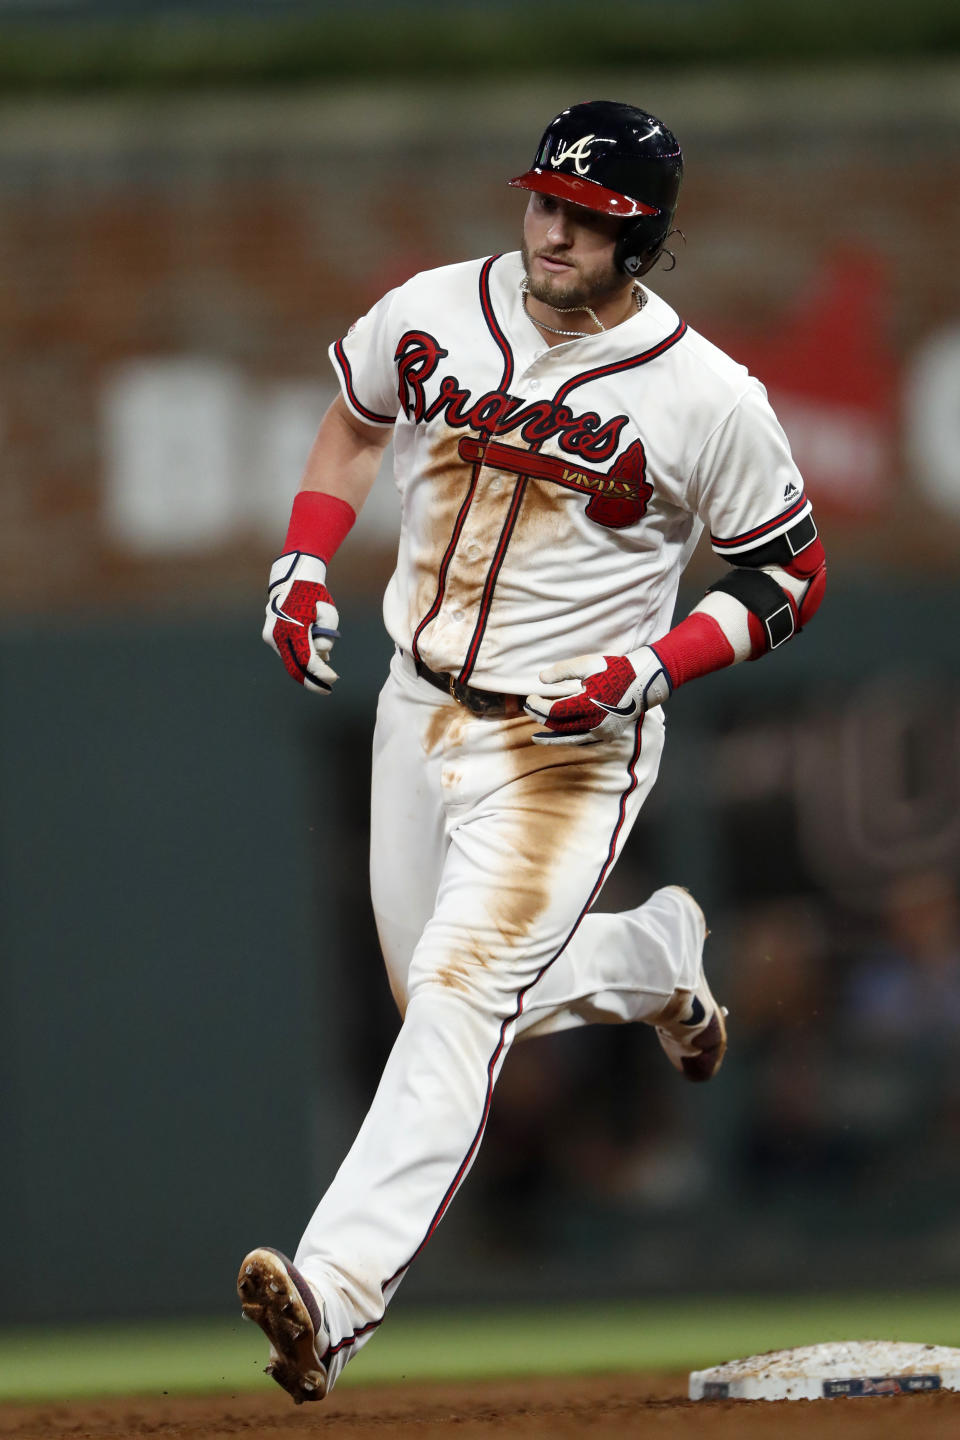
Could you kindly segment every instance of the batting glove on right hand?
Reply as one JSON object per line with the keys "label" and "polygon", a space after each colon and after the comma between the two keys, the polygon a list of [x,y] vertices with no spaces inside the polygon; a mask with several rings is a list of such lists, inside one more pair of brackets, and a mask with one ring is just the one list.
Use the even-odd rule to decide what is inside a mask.
{"label": "batting glove on right hand", "polygon": [[280,657],[288,673],[307,690],[328,694],[338,676],[328,663],[334,640],[339,638],[339,618],[331,595],[325,586],[326,568],[324,561],[315,556],[294,552],[282,556],[271,568],[269,590],[263,639]]}
{"label": "batting glove on right hand", "polygon": [[549,666],[540,672],[540,681],[551,694],[527,696],[524,709],[546,727],[530,737],[537,744],[589,744],[617,738],[629,726],[641,720],[646,710],[663,702],[670,694],[670,683],[660,659],[650,647],[645,646],[626,656],[583,655]]}

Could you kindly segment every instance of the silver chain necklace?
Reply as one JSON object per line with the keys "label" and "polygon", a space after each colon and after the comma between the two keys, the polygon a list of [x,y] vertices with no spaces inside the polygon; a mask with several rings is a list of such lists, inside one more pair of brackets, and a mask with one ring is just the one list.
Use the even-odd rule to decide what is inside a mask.
{"label": "silver chain necklace", "polygon": [[[530,314],[527,304],[528,281],[525,276],[521,283],[522,301],[524,309],[533,323],[540,328],[557,335],[570,338],[587,338],[591,332],[559,329],[537,319]],[[566,308],[551,306],[558,314],[586,312],[597,326],[597,333],[606,332],[606,328],[592,309],[586,305]],[[639,285],[634,284],[632,293],[636,304],[637,313],[641,311],[646,301],[646,297]]]}

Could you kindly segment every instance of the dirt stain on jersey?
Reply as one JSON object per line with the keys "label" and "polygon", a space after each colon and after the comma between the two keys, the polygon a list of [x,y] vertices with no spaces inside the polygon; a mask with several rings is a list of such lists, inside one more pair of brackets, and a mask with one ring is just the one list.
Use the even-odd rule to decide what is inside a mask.
{"label": "dirt stain on jersey", "polygon": [[[451,605],[465,610],[475,622],[482,602],[489,575],[517,489],[522,483],[516,476],[503,474],[482,466],[474,496],[448,576],[448,594]],[[524,507],[521,499],[520,513]]]}
{"label": "dirt stain on jersey", "polygon": [[[503,587],[511,573],[520,577],[519,584],[525,588],[528,568],[535,569],[546,550],[562,553],[564,545],[575,540],[571,506],[583,502],[581,498],[543,480],[525,478],[484,468],[463,534],[463,551],[466,558],[475,553],[477,557],[472,565],[458,564],[453,580],[458,605],[478,610],[492,561],[504,536],[504,530],[514,498],[522,488],[516,513],[511,524],[495,594]],[[496,600],[490,621],[495,624]]]}
{"label": "dirt stain on jersey", "polygon": [[438,591],[440,570],[452,537],[458,515],[469,490],[473,468],[461,459],[457,451],[459,433],[445,428],[429,449],[429,458],[422,473],[423,480],[429,488],[429,502],[424,518],[423,538],[419,545],[411,549],[413,602],[410,617],[411,627],[414,631],[433,605]]}
{"label": "dirt stain on jersey", "polygon": [[512,566],[523,566],[534,559],[540,551],[548,548],[554,550],[575,542],[577,538],[574,523],[575,507],[585,508],[584,497],[541,479],[531,479],[527,484],[519,517],[510,544],[507,562]]}
{"label": "dirt stain on jersey", "polygon": [[445,428],[431,444],[423,479],[431,488],[422,544],[411,552],[413,573],[411,623],[414,631],[434,606],[440,584],[440,571],[447,558],[443,584],[443,611],[448,618],[454,610],[462,610],[466,616],[474,617],[481,603],[484,586],[518,480],[515,475],[503,475],[487,467],[481,467],[456,545],[447,559],[457,522],[471,489],[475,467],[461,458],[458,447],[464,431]]}

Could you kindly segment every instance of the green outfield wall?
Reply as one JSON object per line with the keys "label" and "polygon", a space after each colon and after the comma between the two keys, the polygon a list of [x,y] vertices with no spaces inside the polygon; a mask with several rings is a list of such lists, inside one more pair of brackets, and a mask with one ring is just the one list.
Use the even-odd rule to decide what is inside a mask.
{"label": "green outfield wall", "polygon": [[[230,1307],[235,1264],[251,1243],[291,1246],[360,1120],[396,1025],[380,966],[366,892],[368,750],[377,688],[391,649],[373,610],[345,612],[337,696],[325,703],[294,689],[259,641],[258,599],[242,614],[9,624],[0,638],[0,1156],[0,1225],[15,1255],[30,1257],[30,1284],[4,1293],[0,1323],[205,1313]],[[523,1046],[508,1060],[484,1155],[407,1288],[420,1298],[583,1296],[693,1287],[868,1286],[882,1268],[916,1283],[957,1277],[960,1255],[952,1241],[960,1182],[952,1135],[960,941],[941,911],[940,1026],[867,1031],[849,1007],[893,962],[892,890],[917,874],[955,895],[960,859],[955,803],[960,785],[957,596],[947,584],[881,585],[866,577],[833,587],[816,623],[782,654],[693,685],[672,700],[662,778],[601,904],[618,909],[672,878],[691,885],[711,913],[714,972],[732,997],[731,1060],[707,1094],[681,1086],[646,1032],[601,1030]]]}

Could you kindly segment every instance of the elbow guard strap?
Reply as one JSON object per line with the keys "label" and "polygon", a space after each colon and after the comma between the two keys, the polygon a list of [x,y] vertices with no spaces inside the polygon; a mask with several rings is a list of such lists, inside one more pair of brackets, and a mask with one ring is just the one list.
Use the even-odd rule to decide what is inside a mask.
{"label": "elbow guard strap", "polygon": [[720,592],[728,594],[741,603],[762,625],[766,635],[768,649],[774,649],[790,640],[797,630],[796,613],[791,599],[780,585],[766,571],[737,568],[722,579],[709,587],[707,593]]}
{"label": "elbow guard strap", "polygon": [[[739,567],[759,568],[774,565],[789,569],[818,539],[818,530],[811,513],[807,515],[775,539],[729,557],[731,563]],[[817,545],[817,551],[822,559],[822,546]]]}

